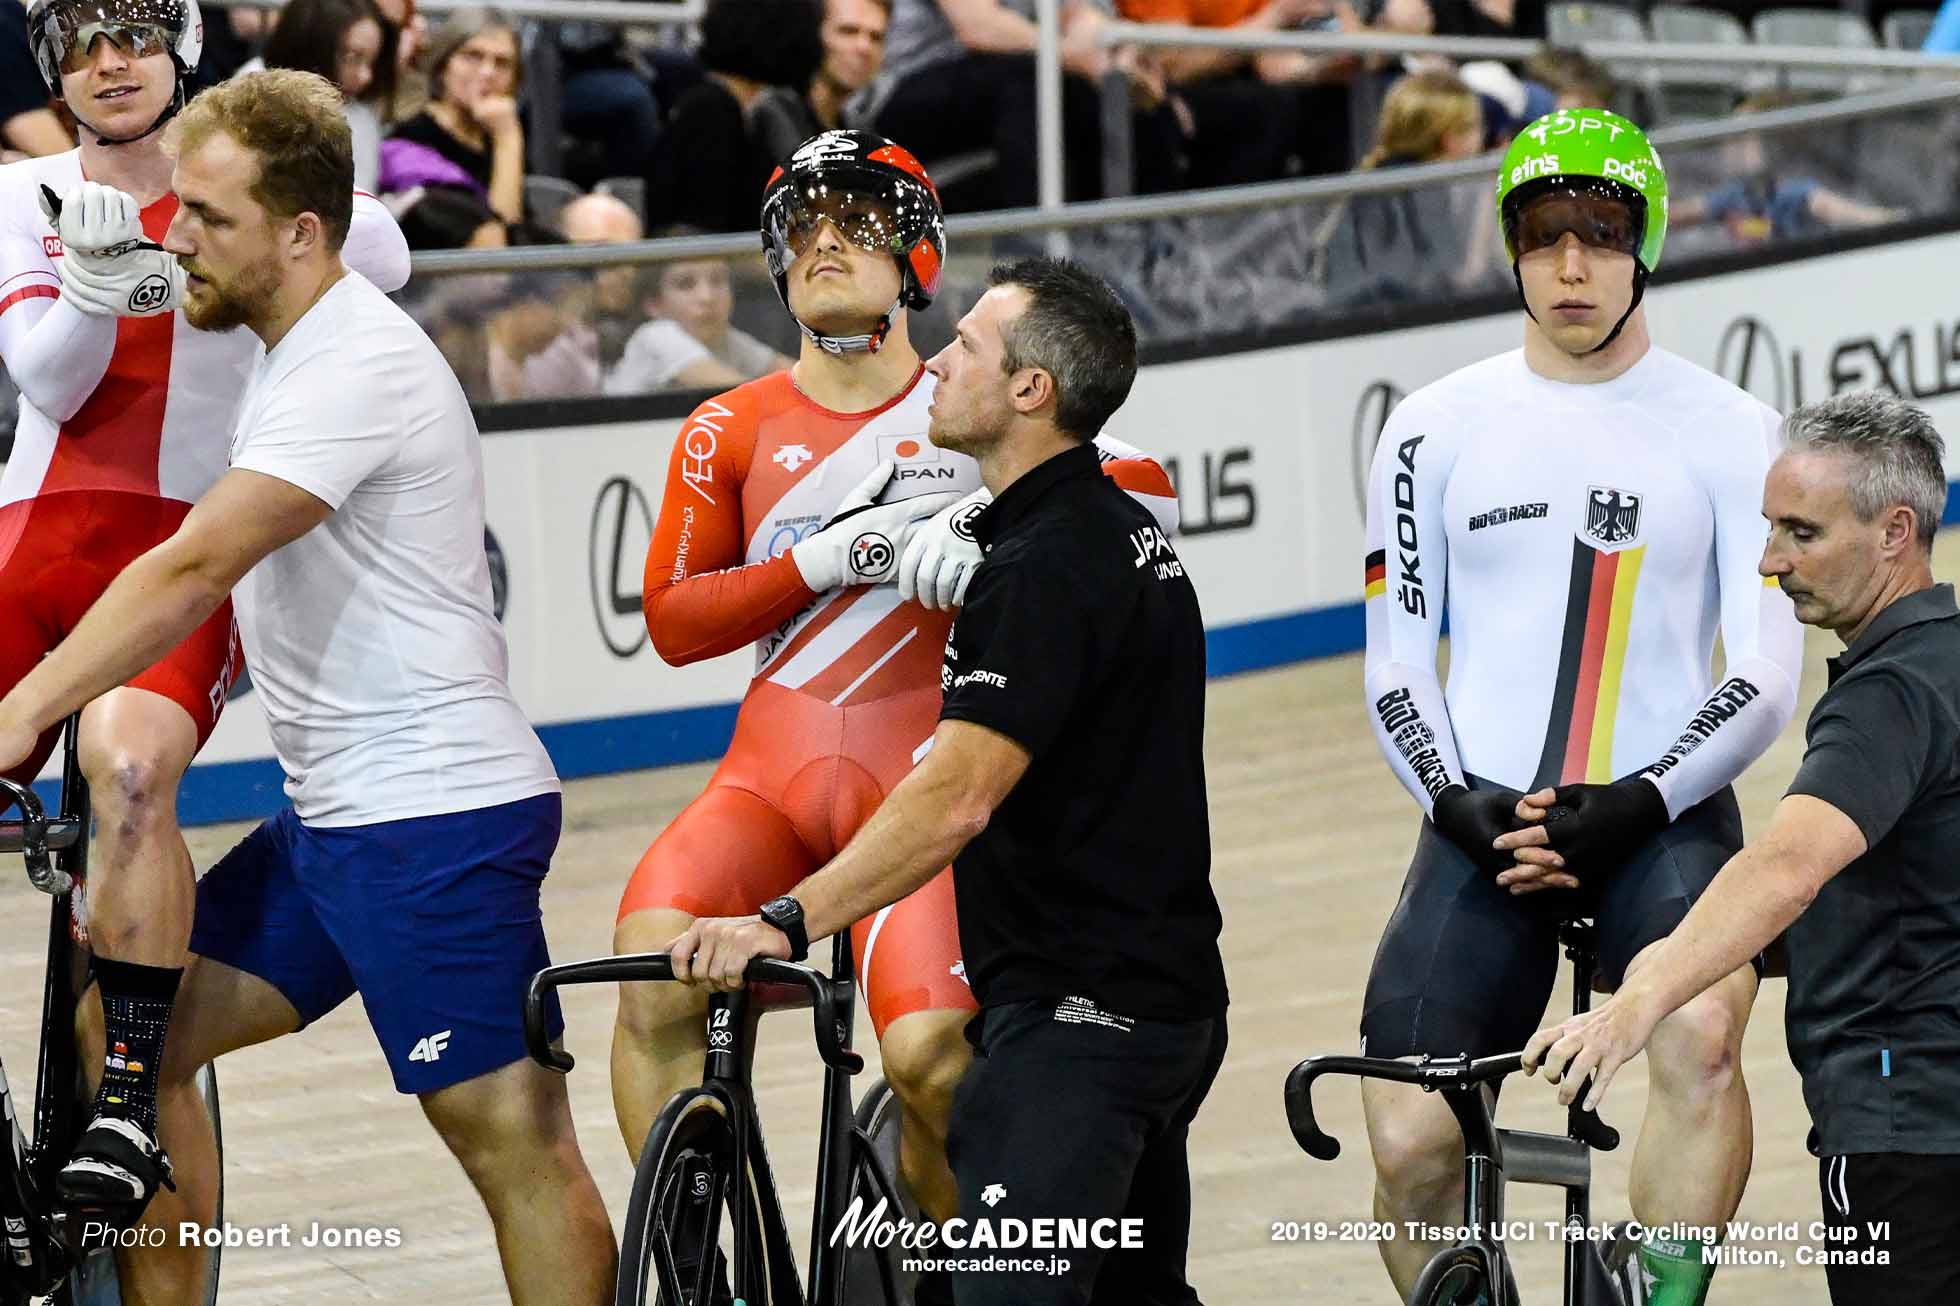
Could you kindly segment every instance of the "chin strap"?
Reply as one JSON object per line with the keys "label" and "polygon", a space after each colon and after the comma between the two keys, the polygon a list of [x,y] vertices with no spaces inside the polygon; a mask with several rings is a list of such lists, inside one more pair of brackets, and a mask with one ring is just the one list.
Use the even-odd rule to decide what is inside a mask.
{"label": "chin strap", "polygon": [[[1609,347],[1621,332],[1633,312],[1641,304],[1648,277],[1647,269],[1637,257],[1634,261],[1633,291],[1629,306],[1602,341],[1586,353],[1596,353]],[[1528,317],[1537,322],[1524,292],[1518,261],[1513,262],[1514,281],[1517,285],[1520,300]]]}
{"label": "chin strap", "polygon": [[891,329],[893,317],[903,306],[902,296],[880,318],[871,333],[843,336],[824,335],[814,330],[799,319],[793,319],[802,333],[822,350],[833,355],[879,352]]}

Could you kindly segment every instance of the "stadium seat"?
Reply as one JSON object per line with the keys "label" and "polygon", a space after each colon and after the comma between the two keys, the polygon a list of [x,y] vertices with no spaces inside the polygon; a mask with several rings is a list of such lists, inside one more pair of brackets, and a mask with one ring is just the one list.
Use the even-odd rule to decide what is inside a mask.
{"label": "stadium seat", "polygon": [[644,178],[629,176],[617,176],[600,180],[594,187],[595,193],[610,195],[619,199],[635,210],[644,224],[646,217],[646,184]]}
{"label": "stadium seat", "polygon": [[[1878,41],[1865,18],[1843,11],[1785,7],[1762,10],[1752,21],[1752,33],[1758,44],[1853,49],[1875,49]],[[1870,89],[1887,84],[1884,78],[1862,77],[1848,71],[1789,69],[1779,75],[1779,83],[1792,91],[1818,93],[1842,93],[1853,90]]]}
{"label": "stadium seat", "polygon": [[1647,27],[1637,10],[1616,4],[1559,3],[1548,6],[1546,12],[1547,34],[1550,44],[1562,47],[1576,46],[1588,41],[1644,41],[1648,38]]}
{"label": "stadium seat", "polygon": [[[1661,67],[1655,94],[1664,121],[1726,117],[1747,89],[1755,89],[1748,67],[1741,64],[1712,62],[1708,64],[1668,64]],[[1687,4],[1658,4],[1649,12],[1654,39],[1661,43],[1718,46],[1739,46],[1749,44],[1748,34],[1738,19],[1722,10]]]}
{"label": "stadium seat", "polygon": [[1882,43],[1888,49],[1916,51],[1922,48],[1934,22],[1936,11],[1928,9],[1899,9],[1887,14],[1882,25]]}
{"label": "stadium seat", "polygon": [[523,183],[523,197],[526,217],[534,223],[546,226],[554,225],[560,211],[564,206],[584,193],[578,186],[561,178],[534,174],[525,176]]}

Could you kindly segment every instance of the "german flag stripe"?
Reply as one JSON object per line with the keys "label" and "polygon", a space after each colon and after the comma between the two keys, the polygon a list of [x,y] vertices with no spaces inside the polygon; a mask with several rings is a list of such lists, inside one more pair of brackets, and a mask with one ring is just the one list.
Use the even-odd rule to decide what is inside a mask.
{"label": "german flag stripe", "polygon": [[1630,629],[1631,610],[1644,557],[1645,545],[1616,553],[1615,577],[1607,613],[1607,631],[1599,669],[1591,745],[1586,755],[1584,780],[1603,783],[1614,779],[1612,757],[1618,703]]}
{"label": "german flag stripe", "polygon": [[1644,555],[1644,546],[1608,555],[1575,540],[1559,674],[1534,787],[1611,780],[1614,731],[1629,632],[1632,604]]}
{"label": "german flag stripe", "polygon": [[1385,550],[1376,550],[1366,555],[1364,562],[1364,599],[1373,598],[1385,593],[1386,579]]}
{"label": "german flag stripe", "polygon": [[1570,728],[1580,676],[1587,613],[1592,591],[1592,575],[1596,561],[1604,556],[1576,539],[1565,610],[1566,616],[1561,655],[1541,758],[1531,787],[1535,790],[1561,783]]}

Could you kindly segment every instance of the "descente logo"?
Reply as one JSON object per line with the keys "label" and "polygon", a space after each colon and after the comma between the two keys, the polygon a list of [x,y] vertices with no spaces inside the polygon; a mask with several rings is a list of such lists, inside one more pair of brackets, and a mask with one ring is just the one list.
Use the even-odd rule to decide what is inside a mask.
{"label": "descente logo", "polygon": [[860,1193],[834,1227],[828,1240],[831,1246],[886,1249],[896,1246],[904,1250],[920,1251],[942,1246],[958,1251],[970,1249],[1008,1249],[1061,1250],[1095,1248],[1107,1250],[1143,1248],[1141,1218],[982,1218],[971,1220],[957,1217],[942,1224],[904,1218],[894,1221],[887,1216],[888,1201],[883,1197],[867,1212]]}

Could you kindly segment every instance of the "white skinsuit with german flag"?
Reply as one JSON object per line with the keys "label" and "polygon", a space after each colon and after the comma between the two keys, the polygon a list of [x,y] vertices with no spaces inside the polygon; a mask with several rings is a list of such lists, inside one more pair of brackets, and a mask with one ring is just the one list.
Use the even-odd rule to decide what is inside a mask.
{"label": "white skinsuit with german flag", "polygon": [[[1606,783],[1642,772],[1658,786],[1673,818],[1731,782],[1775,739],[1794,713],[1803,641],[1789,598],[1756,570],[1768,530],[1760,512],[1765,475],[1780,446],[1778,414],[1719,377],[1656,347],[1620,377],[1598,384],[1555,383],[1530,371],[1520,349],[1464,368],[1409,396],[1390,416],[1375,454],[1369,487],[1366,536],[1366,693],[1371,723],[1390,766],[1427,812],[1438,790],[1469,775],[1521,791],[1575,782]],[[1437,682],[1437,652],[1446,605],[1451,641],[1448,690]],[[1718,627],[1727,661],[1721,685],[1710,674]]]}

